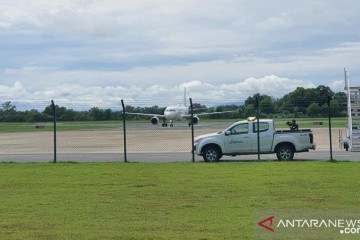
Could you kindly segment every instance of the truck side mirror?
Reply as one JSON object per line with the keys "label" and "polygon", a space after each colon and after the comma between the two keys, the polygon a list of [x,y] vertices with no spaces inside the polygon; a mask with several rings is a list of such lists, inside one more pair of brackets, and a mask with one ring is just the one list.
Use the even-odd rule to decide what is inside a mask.
{"label": "truck side mirror", "polygon": [[225,130],[225,136],[227,136],[231,135],[231,131],[227,130],[226,132]]}

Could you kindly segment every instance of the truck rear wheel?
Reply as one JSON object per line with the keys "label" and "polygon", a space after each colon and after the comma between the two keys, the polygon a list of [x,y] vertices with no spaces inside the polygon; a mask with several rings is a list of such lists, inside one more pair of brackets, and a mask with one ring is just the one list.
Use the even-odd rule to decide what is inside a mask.
{"label": "truck rear wheel", "polygon": [[277,156],[278,160],[293,160],[294,155],[294,151],[292,147],[288,144],[280,146],[277,150]]}
{"label": "truck rear wheel", "polygon": [[205,162],[218,162],[221,156],[221,154],[219,148],[215,146],[209,146],[205,148],[203,152],[203,158]]}

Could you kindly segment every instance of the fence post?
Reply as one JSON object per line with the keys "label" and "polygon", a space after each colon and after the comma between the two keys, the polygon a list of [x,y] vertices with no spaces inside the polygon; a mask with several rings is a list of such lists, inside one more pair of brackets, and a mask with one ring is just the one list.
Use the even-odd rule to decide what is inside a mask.
{"label": "fence post", "polygon": [[57,161],[57,144],[56,131],[57,133],[56,128],[56,107],[53,100],[51,100],[52,106],[54,113],[53,118],[54,134],[54,163],[58,162]]}
{"label": "fence post", "polygon": [[331,122],[331,98],[329,95],[327,100],[328,102],[328,116],[329,128],[329,132],[330,148],[330,159],[332,162],[333,158],[332,141],[332,133],[331,129],[332,131]]}
{"label": "fence post", "polygon": [[194,145],[194,120],[193,107],[192,98],[189,98],[190,102],[191,118],[190,122],[191,124],[191,140],[192,138],[191,142],[191,146],[192,158],[192,162],[195,162]]}
{"label": "fence post", "polygon": [[126,115],[125,107],[123,99],[121,99],[121,102],[123,110],[123,115],[122,113],[123,120],[123,124],[124,140],[124,161],[126,164],[127,160],[127,151],[126,134],[126,117],[125,113]]}
{"label": "fence post", "polygon": [[259,100],[257,96],[256,98],[257,114],[256,118],[257,120],[257,148],[258,156],[258,160],[260,160],[260,138],[259,123],[259,116],[260,118],[259,109]]}

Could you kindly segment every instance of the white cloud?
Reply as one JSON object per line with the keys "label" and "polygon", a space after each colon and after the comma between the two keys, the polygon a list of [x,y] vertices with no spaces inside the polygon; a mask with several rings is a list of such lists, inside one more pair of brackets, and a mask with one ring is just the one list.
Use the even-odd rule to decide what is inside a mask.
{"label": "white cloud", "polygon": [[291,19],[290,20],[286,14],[281,14],[280,16],[272,17],[269,18],[263,21],[257,23],[255,26],[256,29],[262,31],[273,31],[278,30],[287,29],[291,28],[293,23]]}
{"label": "white cloud", "polygon": [[24,87],[19,81],[15,82],[13,86],[10,86],[0,85],[0,94],[1,98],[5,100],[5,99],[10,100],[13,98],[14,99],[19,99],[23,97],[28,95],[28,93]]}
{"label": "white cloud", "polygon": [[[121,99],[124,99],[126,104],[141,106],[151,106],[155,105],[164,106],[183,103],[184,86],[187,86],[187,101],[190,96],[194,102],[198,102],[209,105],[215,105],[225,103],[243,102],[248,97],[258,93],[265,94],[274,97],[280,97],[296,89],[297,87],[312,88],[316,87],[313,83],[301,80],[293,80],[272,75],[259,78],[252,77],[232,84],[215,84],[199,81],[186,82],[168,87],[158,85],[154,85],[144,88],[133,86],[125,87],[120,85],[116,86],[102,86],[85,87],[75,84],[64,84],[60,85],[55,89],[48,89],[40,91],[31,91],[18,82],[11,87],[0,85],[0,91],[2,102],[9,100],[16,102],[41,102],[47,105],[52,99],[57,104],[78,109],[82,107],[96,106],[102,108],[119,108]],[[331,86],[337,88],[341,84],[336,80]]]}
{"label": "white cloud", "polygon": [[332,82],[328,85],[332,91],[336,93],[337,92],[343,92],[344,90],[345,85],[345,81],[343,80],[336,80]]}
{"label": "white cloud", "polygon": [[241,93],[245,96],[250,93],[254,94],[259,93],[269,95],[275,97],[281,97],[285,94],[290,92],[294,90],[300,86],[306,88],[313,88],[317,86],[310,82],[306,82],[302,80],[291,80],[287,78],[283,78],[273,75],[269,75],[271,76],[267,76],[260,78],[249,78],[242,82],[235,84],[226,85],[222,85],[221,88],[227,90],[227,93],[234,95]]}
{"label": "white cloud", "polygon": [[325,48],[324,52],[327,52],[331,54],[351,54],[355,52],[360,52],[360,42],[343,42],[338,45],[340,46],[336,46],[332,48],[326,49]]}

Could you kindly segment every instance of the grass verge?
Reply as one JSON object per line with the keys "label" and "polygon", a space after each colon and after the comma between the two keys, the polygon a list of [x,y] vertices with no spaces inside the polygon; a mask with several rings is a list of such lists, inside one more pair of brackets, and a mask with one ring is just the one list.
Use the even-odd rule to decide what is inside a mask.
{"label": "grass verge", "polygon": [[262,162],[260,163],[221,163],[217,164],[191,163],[144,164],[100,163],[71,164],[67,163],[51,164],[46,163],[36,164],[0,164],[0,189],[1,193],[0,216],[0,239],[253,239],[254,234],[253,223],[255,210],[260,209],[359,209],[360,195],[358,188],[360,164],[356,163],[306,162]]}
{"label": "grass verge", "polygon": [[[57,130],[60,131],[88,130],[111,129],[118,128],[122,126],[120,122],[112,121],[89,121],[77,122],[57,122]],[[43,123],[9,123],[5,122],[0,124],[0,133],[11,132],[26,132],[53,131],[53,123],[49,122]],[[40,125],[44,127],[39,129],[35,127]]]}

